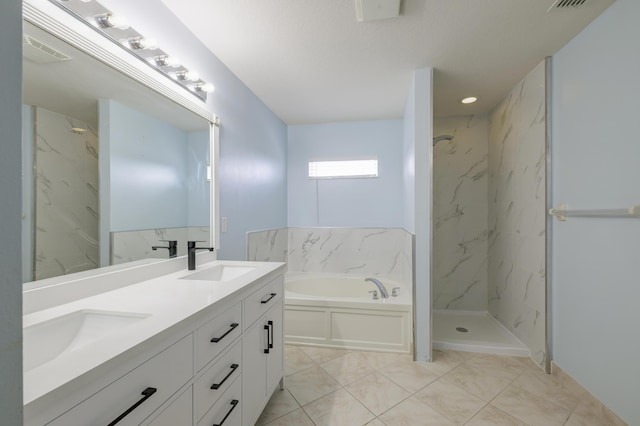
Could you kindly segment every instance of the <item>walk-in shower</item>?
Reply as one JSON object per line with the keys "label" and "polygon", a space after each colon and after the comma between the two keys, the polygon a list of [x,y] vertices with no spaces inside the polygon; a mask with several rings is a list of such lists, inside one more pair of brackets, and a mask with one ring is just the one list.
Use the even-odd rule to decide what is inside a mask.
{"label": "walk-in shower", "polygon": [[434,119],[433,158],[433,209],[432,296],[432,348],[441,349],[525,356],[530,352],[515,336],[490,313],[491,299],[489,277],[489,196],[488,187],[489,123],[487,118],[449,117]]}

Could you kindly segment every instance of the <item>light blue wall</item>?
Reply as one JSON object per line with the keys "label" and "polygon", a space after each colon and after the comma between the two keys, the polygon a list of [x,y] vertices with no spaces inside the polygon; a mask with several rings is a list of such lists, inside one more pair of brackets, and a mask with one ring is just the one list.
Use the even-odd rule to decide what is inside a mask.
{"label": "light blue wall", "polygon": [[219,258],[228,259],[246,259],[246,233],[250,231],[284,227],[287,221],[286,202],[286,125],[280,121],[250,92],[239,93],[230,109],[224,117],[223,126],[220,130],[220,216],[228,218],[228,233],[221,233],[221,246]]}
{"label": "light blue wall", "polygon": [[413,81],[404,112],[404,127],[405,131],[404,148],[405,175],[404,186],[407,208],[412,210],[406,212],[405,218],[407,229],[411,229],[414,234],[414,293],[416,302],[414,312],[415,356],[417,361],[431,361],[431,255],[432,237],[431,233],[432,199],[432,168],[433,162],[432,143],[433,111],[432,103],[433,83],[432,68],[423,68],[414,71]]}
{"label": "light blue wall", "polygon": [[158,228],[181,227],[187,226],[188,194],[188,166],[187,157],[188,133],[136,110],[113,101],[108,101],[100,106],[109,105],[109,123],[101,123],[109,126],[109,141],[101,137],[101,143],[109,146],[110,170],[110,232]]}
{"label": "light blue wall", "polygon": [[[381,120],[288,126],[288,226],[352,226],[403,227],[402,168],[402,120]],[[308,179],[308,161],[319,159],[364,158],[362,157],[378,157],[379,173],[378,178]]]}
{"label": "light blue wall", "polygon": [[[553,111],[552,120],[553,204],[566,203],[573,209],[620,208],[640,203],[640,143],[638,139],[638,114],[640,110],[640,56],[638,52],[640,4],[637,0],[618,0],[582,32],[553,57],[552,86]],[[637,305],[640,298],[640,222],[636,219],[614,219],[570,218],[565,222],[553,222],[553,349],[554,361],[630,424],[639,424],[640,367],[638,367],[640,310]]]}
{"label": "light blue wall", "polygon": [[[217,252],[220,259],[244,259],[246,255],[246,232],[250,230],[284,227],[287,223],[286,198],[286,154],[287,132],[286,125],[270,110],[172,14],[160,0],[109,0],[105,5],[127,16],[132,26],[145,34],[153,34],[163,49],[180,57],[184,63],[199,71],[202,78],[213,83],[216,89],[207,102],[207,108],[221,117],[219,178],[220,182],[220,215],[228,218],[228,232],[221,234],[221,246]],[[153,11],[153,19],[149,19],[149,11]]]}
{"label": "light blue wall", "polygon": [[22,67],[21,0],[5,0],[0,3],[0,56],[2,60],[0,67],[0,153],[0,216],[1,220],[0,233],[0,272],[0,377],[2,381],[0,388],[0,412],[2,416],[1,424],[10,425],[22,425],[22,326],[21,233],[21,149]]}
{"label": "light blue wall", "polygon": [[210,145],[209,131],[202,132],[191,132],[187,134],[188,139],[187,152],[187,198],[188,202],[187,215],[187,226],[210,226],[210,199],[211,185],[207,178],[207,168],[210,163],[209,157]]}

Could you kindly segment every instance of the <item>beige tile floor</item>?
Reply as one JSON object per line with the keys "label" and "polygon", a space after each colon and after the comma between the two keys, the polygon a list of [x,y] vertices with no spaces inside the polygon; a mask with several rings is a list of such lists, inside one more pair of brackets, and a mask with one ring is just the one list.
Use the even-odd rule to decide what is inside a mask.
{"label": "beige tile floor", "polygon": [[410,355],[385,353],[341,350],[298,346],[285,346],[285,360],[286,390],[276,391],[258,421],[257,425],[286,426],[434,425],[531,425],[552,426],[625,425],[618,418],[564,374],[548,375],[527,358],[445,351],[434,351],[434,363],[413,363]]}

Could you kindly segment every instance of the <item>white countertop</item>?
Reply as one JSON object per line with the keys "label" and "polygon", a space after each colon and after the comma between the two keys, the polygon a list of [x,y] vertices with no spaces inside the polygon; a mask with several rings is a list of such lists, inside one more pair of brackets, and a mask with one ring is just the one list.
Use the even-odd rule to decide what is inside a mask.
{"label": "white countertop", "polygon": [[[150,316],[107,335],[102,338],[51,360],[24,373],[24,406],[70,382],[119,355],[135,348],[179,323],[187,321],[192,317],[202,311],[239,294],[255,281],[283,267],[285,263],[222,261],[214,261],[198,265],[197,271],[183,270],[49,308],[27,314],[23,318],[23,328],[79,310],[87,310],[140,313]],[[227,281],[208,281],[180,279],[186,275],[209,268],[217,265],[250,266],[255,269],[237,278]],[[63,283],[59,291],[65,291]]]}

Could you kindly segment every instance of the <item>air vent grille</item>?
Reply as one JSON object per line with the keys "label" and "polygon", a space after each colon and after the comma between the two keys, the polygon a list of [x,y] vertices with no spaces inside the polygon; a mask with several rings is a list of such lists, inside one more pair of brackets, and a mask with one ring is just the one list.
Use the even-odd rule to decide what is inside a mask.
{"label": "air vent grille", "polygon": [[67,61],[71,59],[71,57],[49,46],[30,36],[25,34],[23,37],[23,56],[27,59],[39,64]]}
{"label": "air vent grille", "polygon": [[583,5],[588,1],[586,0],[556,0],[549,10],[556,8],[561,8],[559,9],[566,8],[573,8],[578,7]]}

